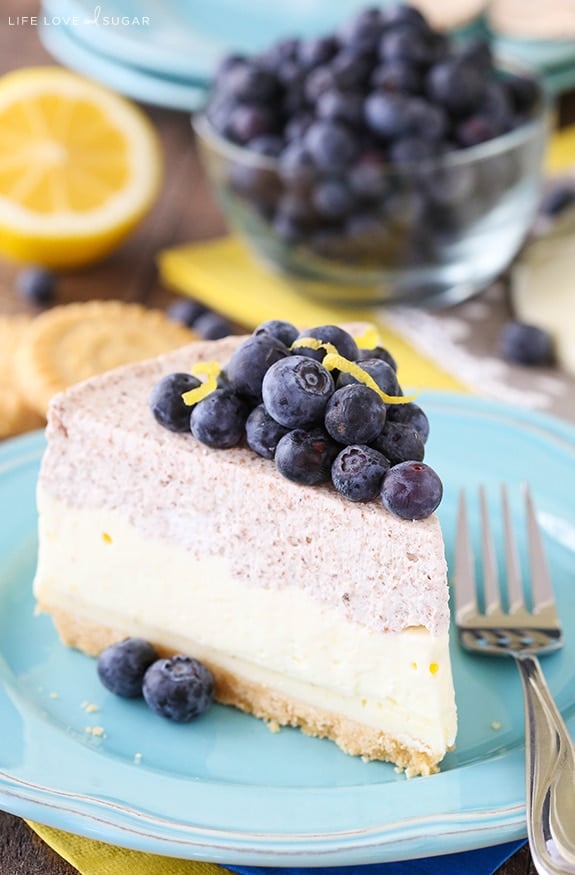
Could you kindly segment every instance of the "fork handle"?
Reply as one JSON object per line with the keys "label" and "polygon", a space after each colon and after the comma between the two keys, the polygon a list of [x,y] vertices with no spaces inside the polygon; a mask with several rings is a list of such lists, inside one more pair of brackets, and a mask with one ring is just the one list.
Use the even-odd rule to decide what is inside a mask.
{"label": "fork handle", "polygon": [[515,655],[522,682],[525,706],[526,746],[526,803],[529,844],[535,867],[539,875],[564,875],[575,872],[575,748],[559,711],[552,697],[537,658],[531,654],[520,653]]}

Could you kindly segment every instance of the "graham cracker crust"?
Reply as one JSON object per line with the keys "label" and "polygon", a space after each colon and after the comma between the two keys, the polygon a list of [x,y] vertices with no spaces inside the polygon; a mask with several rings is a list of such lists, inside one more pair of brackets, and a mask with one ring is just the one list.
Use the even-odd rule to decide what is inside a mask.
{"label": "graham cracker crust", "polygon": [[[203,660],[213,673],[216,687],[215,699],[222,704],[233,706],[268,722],[270,729],[275,731],[282,726],[299,727],[306,735],[333,740],[347,755],[360,756],[365,760],[379,760],[391,762],[409,776],[433,774],[438,771],[437,761],[432,755],[420,750],[409,748],[390,735],[359,723],[349,718],[289,697],[272,689],[244,678],[208,660]],[[130,635],[130,631],[97,624],[62,609],[40,604],[37,611],[49,613],[63,642],[91,656],[97,656],[105,647]],[[161,656],[171,656],[175,651],[157,642],[152,642]]]}

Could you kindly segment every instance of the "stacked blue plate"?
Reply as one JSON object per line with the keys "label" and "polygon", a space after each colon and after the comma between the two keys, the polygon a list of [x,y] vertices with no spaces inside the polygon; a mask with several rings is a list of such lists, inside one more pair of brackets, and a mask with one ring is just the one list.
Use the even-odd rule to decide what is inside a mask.
{"label": "stacked blue plate", "polygon": [[[333,31],[341,22],[366,5],[366,0],[292,0],[288,3],[275,3],[262,0],[200,0],[191,3],[178,0],[106,0],[101,4],[94,0],[43,0],[40,33],[43,44],[57,61],[142,102],[191,111],[202,105],[216,64],[224,54],[234,51],[250,54],[262,50],[275,40],[290,36],[312,36]],[[474,20],[458,22],[459,29],[469,32],[482,26],[479,16]],[[397,0],[380,0],[380,6],[393,5]]]}

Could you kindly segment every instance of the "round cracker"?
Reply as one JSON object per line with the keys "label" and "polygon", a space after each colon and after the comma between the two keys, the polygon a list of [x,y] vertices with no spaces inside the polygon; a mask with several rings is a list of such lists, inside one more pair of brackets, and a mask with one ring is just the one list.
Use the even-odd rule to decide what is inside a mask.
{"label": "round cracker", "polygon": [[31,406],[39,413],[45,414],[51,398],[75,383],[119,366],[151,358],[191,342],[196,336],[192,331],[171,320],[161,311],[119,301],[91,301],[55,307],[35,318],[16,354],[16,372],[21,392]]}
{"label": "round cracker", "polygon": [[40,415],[28,404],[20,390],[15,373],[15,361],[17,350],[32,322],[32,318],[24,315],[0,315],[0,439],[12,436],[44,426],[44,417]]}

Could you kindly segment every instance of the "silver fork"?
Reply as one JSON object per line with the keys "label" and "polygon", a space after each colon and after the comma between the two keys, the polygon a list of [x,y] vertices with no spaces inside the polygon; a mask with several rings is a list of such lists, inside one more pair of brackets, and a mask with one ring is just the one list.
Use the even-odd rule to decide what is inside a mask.
{"label": "silver fork", "polygon": [[508,601],[508,610],[502,607],[495,548],[489,518],[485,489],[480,486],[479,497],[481,522],[484,611],[479,610],[472,547],[465,494],[461,492],[457,530],[454,583],[455,615],[461,646],[476,653],[514,657],[521,677],[525,708],[526,757],[526,809],[529,844],[535,868],[540,875],[562,875],[575,872],[575,748],[541,671],[538,656],[559,649],[562,645],[562,632],[556,610],[552,586],[533,502],[529,490],[525,487],[525,507],[532,596],[532,611],[525,606],[520,568],[507,490],[501,487],[501,499]]}

